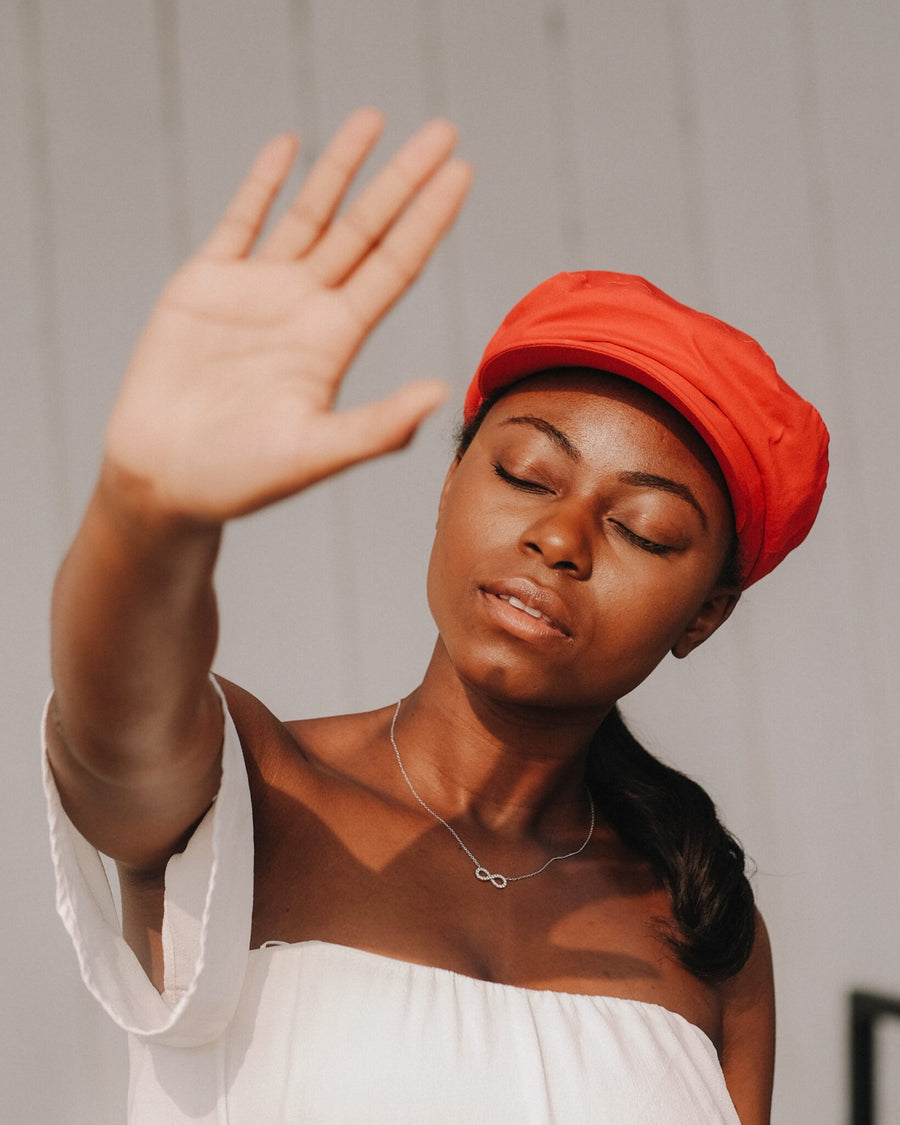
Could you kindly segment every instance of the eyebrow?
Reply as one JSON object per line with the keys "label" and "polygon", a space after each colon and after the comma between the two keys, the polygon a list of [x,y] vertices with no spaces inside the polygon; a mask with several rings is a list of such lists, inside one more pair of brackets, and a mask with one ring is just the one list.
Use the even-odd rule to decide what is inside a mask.
{"label": "eyebrow", "polygon": [[500,425],[509,425],[514,424],[531,426],[547,436],[561,451],[573,461],[578,462],[582,461],[582,454],[566,435],[546,420],[536,416],[524,415],[511,417],[504,420]]}
{"label": "eyebrow", "polygon": [[[619,474],[617,478],[620,483],[634,487],[655,489],[675,496],[685,501],[695,509],[701,520],[704,531],[708,528],[707,515],[689,486],[681,482],[662,476],[641,471],[626,471]],[[581,462],[583,457],[580,451],[564,433],[545,419],[530,415],[522,415],[504,419],[501,425],[524,425],[533,427],[550,438],[554,445],[575,462]]]}
{"label": "eyebrow", "polygon": [[707,515],[692,491],[686,484],[659,475],[636,471],[620,473],[617,479],[623,484],[663,491],[683,499],[695,509],[699,515],[704,529],[708,528]]}

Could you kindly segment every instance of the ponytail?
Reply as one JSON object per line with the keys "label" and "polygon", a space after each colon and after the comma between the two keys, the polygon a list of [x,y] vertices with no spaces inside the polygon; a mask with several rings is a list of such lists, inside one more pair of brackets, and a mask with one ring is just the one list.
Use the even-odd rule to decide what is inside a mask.
{"label": "ponytail", "polygon": [[696,977],[714,982],[736,974],[749,958],[755,935],[755,913],[753,893],[745,873],[745,855],[739,843],[720,823],[713,802],[703,788],[683,774],[663,764],[644,749],[627,728],[617,707],[612,710],[596,733],[588,761],[587,779],[599,810],[628,846],[650,862],[670,896],[676,929],[666,937],[681,963]]}

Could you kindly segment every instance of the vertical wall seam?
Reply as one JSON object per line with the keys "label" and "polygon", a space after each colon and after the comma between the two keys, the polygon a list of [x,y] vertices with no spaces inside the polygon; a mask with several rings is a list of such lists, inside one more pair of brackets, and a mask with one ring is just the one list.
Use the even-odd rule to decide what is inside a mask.
{"label": "vertical wall seam", "polygon": [[155,30],[165,192],[172,269],[177,268],[191,252],[193,234],[190,230],[188,181],[185,153],[186,140],[178,40],[176,0],[154,0],[153,11]]}
{"label": "vertical wall seam", "polygon": [[[453,384],[462,387],[467,384],[469,363],[466,349],[464,283],[461,245],[458,233],[453,229],[448,233],[440,247],[437,258],[441,312],[446,329],[449,375]],[[444,40],[440,0],[418,0],[417,42],[419,53],[419,64],[426,112],[431,116],[446,115],[448,111],[447,79],[445,69]],[[465,152],[465,135],[461,139],[463,155]]]}
{"label": "vertical wall seam", "polygon": [[[353,529],[348,524],[348,514],[351,510],[349,482],[345,473],[326,481],[324,507],[328,514],[329,574],[336,592],[335,605],[337,616],[335,623],[340,659],[338,672],[341,678],[341,694],[347,707],[359,706],[363,688],[362,647],[360,632],[360,587],[357,569],[359,565]],[[290,0],[289,15],[294,48],[293,57],[300,62],[294,73],[298,117],[301,123],[300,171],[305,176],[328,141],[323,134],[322,115],[317,89],[313,25],[314,17],[312,0]]]}
{"label": "vertical wall seam", "polygon": [[417,41],[419,53],[419,71],[421,78],[426,112],[432,117],[446,112],[447,87],[443,53],[443,40],[440,5],[439,0],[418,0],[417,9]]}
{"label": "vertical wall seam", "polygon": [[299,155],[299,167],[304,173],[308,171],[321,150],[323,139],[321,135],[321,116],[318,102],[316,77],[317,71],[312,27],[313,19],[311,0],[289,0],[288,12],[292,43],[291,57],[298,60],[298,66],[293,69],[292,74],[302,144]]}
{"label": "vertical wall seam", "polygon": [[61,555],[70,532],[73,513],[68,469],[70,447],[62,352],[58,263],[58,238],[50,148],[40,0],[21,0],[17,8],[18,30],[25,65],[23,69],[28,165],[27,173],[32,201],[33,227],[31,233],[36,282],[36,337],[37,361],[41,384],[41,410],[44,421],[46,455],[49,466],[48,477],[52,493],[53,540],[56,554]]}
{"label": "vertical wall seam", "polygon": [[557,173],[560,207],[560,234],[566,269],[573,270],[589,263],[582,262],[585,251],[585,224],[575,136],[575,119],[571,80],[571,67],[566,9],[563,0],[543,0],[545,78],[553,127],[554,151],[553,165]]}
{"label": "vertical wall seam", "polygon": [[690,46],[689,22],[684,0],[664,0],[666,21],[670,46],[673,107],[679,134],[678,151],[681,161],[685,203],[685,219],[698,303],[702,308],[715,309],[718,305],[712,249],[712,238],[708,216],[710,208],[710,190],[705,176],[704,146],[700,122],[699,96],[694,78],[695,65]]}
{"label": "vertical wall seam", "polygon": [[[785,4],[799,118],[802,124],[803,161],[805,165],[807,202],[814,229],[812,252],[817,301],[820,312],[820,329],[826,342],[826,361],[833,370],[846,370],[847,344],[846,316],[837,281],[839,270],[833,209],[826,168],[824,128],[817,70],[812,46],[813,38],[812,19],[805,0],[792,0]],[[841,400],[841,413],[855,421],[852,396],[841,391],[845,381],[837,380],[838,396]],[[858,452],[855,440],[843,443],[856,473],[858,466]],[[855,439],[856,425],[851,435]]]}

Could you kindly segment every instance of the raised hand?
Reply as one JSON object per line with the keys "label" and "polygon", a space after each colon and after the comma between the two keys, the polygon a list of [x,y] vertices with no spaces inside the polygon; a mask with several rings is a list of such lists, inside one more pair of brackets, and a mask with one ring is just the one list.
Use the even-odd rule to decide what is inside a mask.
{"label": "raised hand", "polygon": [[292,205],[258,247],[260,231],[294,160],[298,142],[290,136],[278,137],[263,149],[208,241],[168,284],[139,341],[109,423],[105,452],[107,466],[143,484],[161,510],[202,520],[220,521],[253,511],[359,461],[401,447],[445,394],[442,384],[427,380],[403,386],[385,399],[342,412],[332,410],[343,375],[371,328],[413,281],[457,213],[472,178],[468,164],[450,158],[457,134],[449,122],[433,121],[415,134],[341,214],[337,209],[383,128],[380,113],[364,108],[348,119],[319,159]]}

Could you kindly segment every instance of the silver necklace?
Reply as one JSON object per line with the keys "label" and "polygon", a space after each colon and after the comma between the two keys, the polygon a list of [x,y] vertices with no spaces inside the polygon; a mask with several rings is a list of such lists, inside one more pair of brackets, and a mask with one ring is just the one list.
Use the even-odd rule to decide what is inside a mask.
{"label": "silver necklace", "polygon": [[463,851],[474,865],[476,878],[484,882],[488,882],[498,889],[503,889],[510,883],[528,879],[540,874],[553,862],[573,857],[583,852],[592,838],[595,826],[595,807],[593,798],[589,788],[585,785],[590,811],[590,825],[586,838],[578,848],[567,853],[551,857],[540,868],[528,873],[512,876],[491,872],[483,865],[466,845],[453,827],[427,804],[415,788],[403,764],[395,738],[395,726],[402,701],[401,699],[396,706],[390,727],[390,739],[400,771],[411,793],[420,806],[449,832]]}

